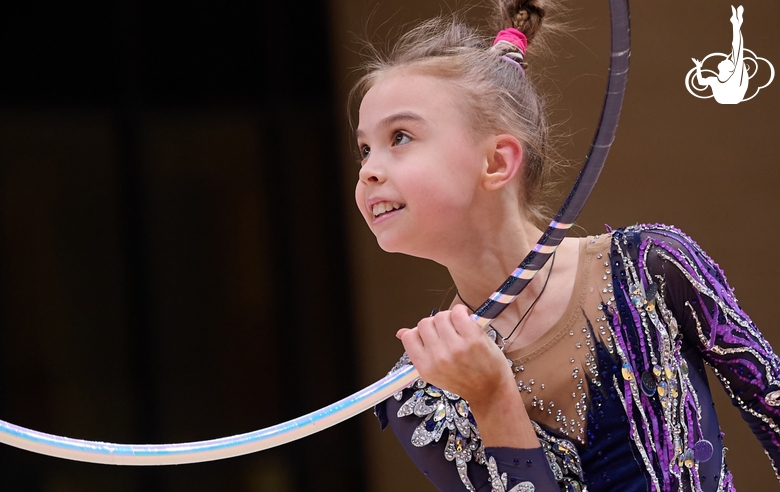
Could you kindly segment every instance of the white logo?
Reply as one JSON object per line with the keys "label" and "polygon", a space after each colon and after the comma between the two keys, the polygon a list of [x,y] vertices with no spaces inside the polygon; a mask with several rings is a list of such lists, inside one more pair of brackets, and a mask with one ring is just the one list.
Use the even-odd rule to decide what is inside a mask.
{"label": "white logo", "polygon": [[[775,74],[774,68],[770,62],[744,47],[744,42],[741,31],[744,9],[741,5],[736,9],[732,6],[732,15],[730,19],[732,26],[732,50],[730,55],[719,53],[713,53],[707,56],[701,61],[692,59],[696,66],[687,73],[685,83],[687,90],[696,97],[704,99],[712,97],[720,104],[737,104],[751,99],[757,95],[759,91],[771,83]],[[757,88],[749,97],[745,97],[748,90],[749,81],[758,73],[759,60],[765,62],[769,69],[770,73],[768,81],[763,85]],[[722,58],[717,66],[718,72],[701,67],[711,57]],[[693,91],[702,92],[707,91],[708,86],[712,90],[712,94],[706,95],[700,95]]]}

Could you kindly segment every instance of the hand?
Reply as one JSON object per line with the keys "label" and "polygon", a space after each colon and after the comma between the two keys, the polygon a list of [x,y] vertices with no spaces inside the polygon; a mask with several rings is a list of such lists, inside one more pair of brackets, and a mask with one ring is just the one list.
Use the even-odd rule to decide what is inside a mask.
{"label": "hand", "polygon": [[400,339],[423,380],[438,387],[459,395],[468,401],[470,409],[480,429],[480,435],[485,446],[499,446],[531,449],[539,447],[539,441],[532,427],[512,372],[503,354],[498,347],[469,316],[464,306],[457,305],[450,311],[444,311],[420,321],[415,329],[400,329],[395,335]]}
{"label": "hand", "polygon": [[698,59],[692,58],[692,60],[696,66],[697,68],[701,68],[702,64],[702,62],[697,60]]}
{"label": "hand", "polygon": [[399,330],[396,335],[402,342],[411,360],[419,372],[422,379],[438,387],[459,395],[466,399],[472,407],[486,405],[493,399],[510,392],[517,394],[517,389],[512,372],[503,354],[497,346],[468,315],[466,308],[458,304],[450,311],[443,311],[420,321],[416,328]]}

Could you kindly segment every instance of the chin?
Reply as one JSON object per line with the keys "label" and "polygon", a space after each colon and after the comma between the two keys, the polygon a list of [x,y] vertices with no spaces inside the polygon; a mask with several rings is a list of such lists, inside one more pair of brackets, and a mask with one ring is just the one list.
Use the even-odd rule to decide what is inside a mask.
{"label": "chin", "polygon": [[381,223],[376,229],[370,226],[370,228],[376,239],[378,246],[384,251],[388,253],[398,253],[419,258],[430,259],[433,252],[432,248],[436,249],[436,240],[431,244],[432,238],[427,234],[421,233],[418,227],[414,227],[408,224],[394,224],[390,228]]}
{"label": "chin", "polygon": [[377,235],[377,242],[379,246],[384,252],[391,253],[397,253],[417,258],[436,261],[430,251],[423,248],[413,246],[407,241],[401,241],[400,238],[381,238]]}
{"label": "chin", "polygon": [[379,247],[384,251],[388,253],[400,253],[410,255],[411,254],[409,247],[409,241],[405,241],[399,234],[391,234],[384,230],[383,232],[375,235]]}
{"label": "chin", "polygon": [[382,250],[388,253],[399,253],[408,254],[399,242],[399,241],[379,236],[376,236],[377,243]]}

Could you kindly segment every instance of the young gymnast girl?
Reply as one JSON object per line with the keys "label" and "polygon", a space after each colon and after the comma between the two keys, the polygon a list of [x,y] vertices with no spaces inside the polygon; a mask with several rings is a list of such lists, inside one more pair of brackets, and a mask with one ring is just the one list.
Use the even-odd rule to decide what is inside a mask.
{"label": "young gymnast girl", "polygon": [[487,39],[454,18],[438,18],[422,24],[404,36],[387,57],[374,60],[354,91],[361,101],[356,138],[362,164],[356,189],[356,203],[382,249],[430,259],[447,267],[458,291],[451,307],[397,333],[407,352],[396,367],[413,362],[422,377],[411,387],[376,407],[382,425],[389,424],[417,466],[442,491],[711,491],[734,490],[725,462],[725,451],[704,368],[708,363],[762,444],[774,467],[780,458],[780,360],[739,306],[719,267],[683,232],[661,225],[638,225],[592,237],[568,238],[520,296],[491,325],[489,338],[468,314],[499,285],[533,246],[545,221],[540,203],[551,171],[546,145],[547,127],[543,106],[526,74],[526,47],[543,27],[545,8],[539,0],[497,0],[497,31]]}

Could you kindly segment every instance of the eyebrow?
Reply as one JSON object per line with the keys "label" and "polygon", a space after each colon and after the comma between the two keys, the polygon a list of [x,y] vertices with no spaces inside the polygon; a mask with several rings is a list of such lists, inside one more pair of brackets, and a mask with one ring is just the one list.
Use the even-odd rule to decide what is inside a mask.
{"label": "eyebrow", "polygon": [[[405,122],[426,123],[423,117],[411,111],[404,111],[406,112],[395,113],[384,118],[377,124],[381,128],[385,128],[401,122]],[[362,136],[363,132],[358,129],[354,134],[358,138]]]}

